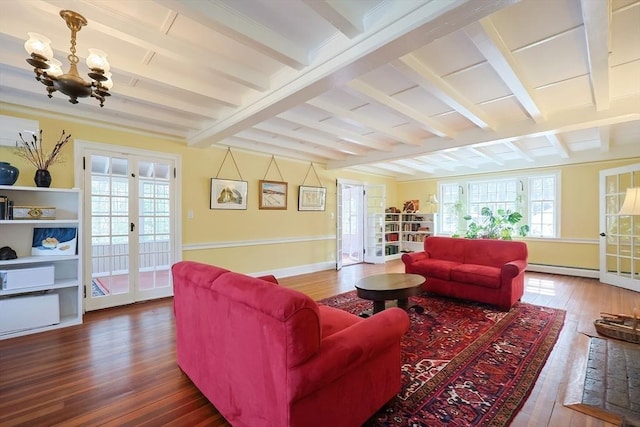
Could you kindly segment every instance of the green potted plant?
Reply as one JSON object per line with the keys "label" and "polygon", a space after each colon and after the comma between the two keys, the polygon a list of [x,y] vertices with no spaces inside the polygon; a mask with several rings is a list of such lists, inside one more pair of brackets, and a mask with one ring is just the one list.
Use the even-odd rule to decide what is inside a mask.
{"label": "green potted plant", "polygon": [[480,213],[480,217],[475,221],[471,215],[465,215],[464,220],[469,221],[465,235],[466,238],[480,238],[491,239],[512,240],[513,233],[517,232],[519,236],[524,237],[527,235],[530,229],[528,225],[515,226],[522,220],[522,214],[518,212],[513,212],[509,210],[498,209],[495,213],[488,207],[483,207]]}

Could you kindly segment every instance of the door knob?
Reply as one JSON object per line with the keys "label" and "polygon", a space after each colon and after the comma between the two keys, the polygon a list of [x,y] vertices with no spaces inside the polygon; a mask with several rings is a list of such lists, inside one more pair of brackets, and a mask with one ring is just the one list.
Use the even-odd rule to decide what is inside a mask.
{"label": "door knob", "polygon": [[599,234],[601,235],[600,236],[604,237],[607,235],[603,232]]}

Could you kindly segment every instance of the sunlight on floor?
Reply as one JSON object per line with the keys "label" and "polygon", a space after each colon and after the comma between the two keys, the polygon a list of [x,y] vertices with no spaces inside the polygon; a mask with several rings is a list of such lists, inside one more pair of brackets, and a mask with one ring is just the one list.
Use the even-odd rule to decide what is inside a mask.
{"label": "sunlight on floor", "polygon": [[554,281],[534,278],[526,279],[525,291],[542,295],[551,296],[556,296],[555,285]]}

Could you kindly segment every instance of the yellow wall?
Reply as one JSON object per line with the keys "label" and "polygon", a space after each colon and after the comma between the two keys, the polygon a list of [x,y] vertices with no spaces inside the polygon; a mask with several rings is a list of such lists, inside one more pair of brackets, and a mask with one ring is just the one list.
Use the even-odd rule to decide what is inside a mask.
{"label": "yellow wall", "polygon": [[[506,173],[484,174],[482,178],[519,174],[542,173],[552,171],[560,171],[561,192],[560,221],[560,237],[556,239],[525,239],[529,249],[529,263],[537,264],[598,270],[599,266],[599,177],[599,171],[640,162],[640,157],[618,161],[607,161],[556,167],[533,169]],[[421,207],[428,193],[436,193],[438,180],[424,180],[398,183],[398,205],[404,200],[420,198]],[[461,181],[475,178],[471,175],[458,177]]]}
{"label": "yellow wall", "polygon": [[[284,211],[258,210],[258,181],[265,178],[271,157],[233,150],[233,154],[244,180],[248,182],[248,207],[247,211],[209,210],[210,179],[216,175],[226,153],[227,147],[208,149],[189,148],[183,143],[120,130],[107,129],[44,115],[14,112],[10,105],[0,103],[0,114],[39,120],[47,145],[55,143],[63,129],[72,135],[72,141],[64,150],[65,163],[50,167],[54,187],[70,188],[74,185],[73,162],[73,140],[77,139],[116,145],[124,145],[146,150],[180,154],[182,163],[182,242],[185,246],[183,258],[216,264],[231,269],[249,273],[331,262],[335,256],[335,240],[321,238],[335,235],[336,190],[335,179],[342,178],[386,186],[388,205],[401,208],[404,200],[419,199],[422,212],[428,210],[427,199],[429,193],[437,193],[437,179],[398,182],[372,175],[323,169],[323,165],[314,165],[323,185],[327,190],[326,210],[322,212],[297,212],[297,192],[309,168],[309,163],[275,158],[285,181],[288,185],[288,209]],[[559,239],[527,239],[531,263],[592,269],[598,269],[598,214],[598,183],[600,170],[640,162],[640,158],[521,171],[527,173],[561,170],[561,235]],[[12,148],[0,147],[0,160],[9,161],[21,170],[17,185],[33,186],[34,168],[14,156]],[[220,172],[219,178],[239,179],[229,157]],[[265,179],[280,181],[277,171],[272,164]],[[311,171],[304,184],[319,185]],[[199,250],[194,249],[194,245],[214,246]],[[191,210],[195,216],[189,220],[186,213]],[[482,175],[500,177],[506,173]]]}
{"label": "yellow wall", "polygon": [[[335,236],[336,190],[336,178],[343,178],[370,184],[385,184],[388,200],[397,199],[395,180],[364,174],[327,170],[322,165],[314,164],[322,185],[327,188],[326,210],[317,212],[298,212],[297,207],[298,186],[302,184],[313,186],[320,186],[312,170],[304,181],[311,163],[275,158],[283,178],[288,184],[288,209],[275,211],[258,209],[258,198],[259,179],[281,181],[274,164],[270,167],[266,176],[271,157],[232,150],[243,180],[248,182],[248,210],[210,210],[210,179],[216,176],[227,151],[227,147],[208,149],[189,148],[183,143],[129,132],[102,128],[58,118],[49,118],[44,115],[16,112],[10,105],[0,103],[0,114],[38,120],[43,131],[45,146],[53,147],[63,129],[72,135],[72,139],[63,151],[65,163],[51,167],[52,187],[69,188],[74,186],[73,159],[73,143],[75,139],[113,145],[124,145],[146,150],[179,154],[182,162],[182,242],[185,247],[182,258],[210,263],[246,273],[261,272],[335,261],[335,240],[321,237]],[[8,161],[20,169],[20,175],[16,185],[33,186],[34,167],[17,158],[10,147],[0,147],[0,160]],[[229,156],[217,177],[225,179],[240,179]],[[187,211],[193,211],[193,219],[187,219]]]}

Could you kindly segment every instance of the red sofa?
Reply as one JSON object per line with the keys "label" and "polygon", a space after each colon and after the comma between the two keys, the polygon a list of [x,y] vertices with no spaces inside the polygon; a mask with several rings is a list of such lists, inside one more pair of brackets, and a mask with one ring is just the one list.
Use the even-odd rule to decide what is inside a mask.
{"label": "red sofa", "polygon": [[455,238],[431,236],[424,240],[424,251],[402,254],[406,272],[423,275],[426,279],[424,290],[442,295],[496,305],[502,310],[507,311],[521,298],[524,292],[524,276],[527,265],[528,251],[525,242],[500,240]]}
{"label": "red sofa", "polygon": [[401,389],[400,337],[409,329],[408,315],[401,309],[393,308],[364,319],[341,310],[319,304],[300,292],[279,286],[273,277],[255,278],[196,262],[183,261],[172,266],[176,331],[177,362],[181,369],[233,427],[338,426],[360,426]]}

